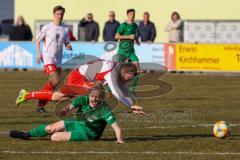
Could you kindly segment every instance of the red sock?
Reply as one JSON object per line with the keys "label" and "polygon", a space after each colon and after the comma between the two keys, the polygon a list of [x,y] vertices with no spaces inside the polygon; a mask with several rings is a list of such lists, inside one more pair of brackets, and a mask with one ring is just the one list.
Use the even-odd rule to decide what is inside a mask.
{"label": "red sock", "polygon": [[26,100],[33,99],[45,100],[50,101],[52,100],[53,91],[47,90],[42,90],[44,91],[40,91],[32,92],[28,93],[25,97]]}
{"label": "red sock", "polygon": [[[55,88],[49,80],[44,86],[42,89],[42,91],[50,90],[50,91],[55,89]],[[38,107],[42,107],[42,108],[49,102],[46,100],[38,100],[38,105],[37,103]]]}

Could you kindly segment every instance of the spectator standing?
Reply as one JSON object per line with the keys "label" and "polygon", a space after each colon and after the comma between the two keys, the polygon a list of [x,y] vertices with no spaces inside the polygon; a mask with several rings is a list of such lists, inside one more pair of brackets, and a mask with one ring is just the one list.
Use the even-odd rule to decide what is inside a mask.
{"label": "spectator standing", "polygon": [[13,31],[14,27],[14,20],[12,19],[4,19],[6,20],[2,20],[0,23],[1,23],[1,35],[4,36],[8,36],[6,40],[9,40],[10,35]]}
{"label": "spectator standing", "polygon": [[31,41],[33,37],[32,38],[32,33],[30,28],[25,22],[24,18],[21,16],[20,15],[17,19],[16,27],[15,25],[13,29],[14,30],[10,33],[9,40],[12,41]]}
{"label": "spectator standing", "polygon": [[103,40],[106,41],[118,41],[115,39],[115,35],[120,24],[119,22],[115,20],[115,13],[114,11],[110,11],[109,14],[109,19],[106,23],[105,21],[105,24],[103,32]]}
{"label": "spectator standing", "polygon": [[150,43],[154,42],[156,35],[156,31],[154,23],[150,21],[150,16],[149,12],[144,12],[143,17],[143,19],[144,20],[140,21],[138,29],[138,38],[140,38],[141,42],[146,42]]}
{"label": "spectator standing", "polygon": [[79,27],[83,27],[85,30],[85,41],[90,41],[94,42],[98,41],[99,33],[99,26],[97,22],[95,20],[94,22],[93,15],[92,13],[88,13],[86,18],[84,18],[80,21],[79,26]]}
{"label": "spectator standing", "polygon": [[168,38],[169,38],[169,42],[183,42],[183,21],[182,21],[180,16],[178,12],[173,12],[171,16],[171,20],[165,28],[165,31],[169,33]]}

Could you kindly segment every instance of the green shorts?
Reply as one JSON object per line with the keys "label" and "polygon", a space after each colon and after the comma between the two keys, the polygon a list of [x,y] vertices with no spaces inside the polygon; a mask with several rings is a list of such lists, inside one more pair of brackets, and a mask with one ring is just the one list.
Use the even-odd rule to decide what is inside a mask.
{"label": "green shorts", "polygon": [[80,121],[70,121],[64,120],[65,131],[71,132],[71,136],[70,141],[86,141],[90,140],[90,139],[86,132],[85,128]]}
{"label": "green shorts", "polygon": [[118,63],[122,63],[123,62],[127,59],[130,59],[132,63],[133,62],[138,62],[139,60],[135,53],[136,52],[130,52],[126,53],[118,53],[118,57],[117,60],[118,58]]}

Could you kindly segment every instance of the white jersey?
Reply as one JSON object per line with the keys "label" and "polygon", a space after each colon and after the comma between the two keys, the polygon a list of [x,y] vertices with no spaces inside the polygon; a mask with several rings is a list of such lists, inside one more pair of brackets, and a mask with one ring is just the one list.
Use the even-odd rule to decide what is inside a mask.
{"label": "white jersey", "polygon": [[104,84],[108,84],[108,85],[111,90],[113,95],[121,102],[130,108],[133,104],[133,96],[129,90],[129,87],[125,84],[123,84],[120,80],[120,64],[112,61],[100,60],[96,60],[80,66],[78,66],[78,69],[81,75],[84,75],[85,78],[91,82],[95,83],[96,82],[101,82],[104,86]]}
{"label": "white jersey", "polygon": [[52,23],[47,24],[42,27],[41,31],[37,37],[36,36],[36,41],[44,41],[42,52],[43,59],[44,65],[50,64],[54,64],[58,67],[60,67],[62,63],[63,51],[63,46],[70,41],[69,35],[69,31],[68,27],[63,24],[62,24],[59,26],[55,25],[52,21]]}

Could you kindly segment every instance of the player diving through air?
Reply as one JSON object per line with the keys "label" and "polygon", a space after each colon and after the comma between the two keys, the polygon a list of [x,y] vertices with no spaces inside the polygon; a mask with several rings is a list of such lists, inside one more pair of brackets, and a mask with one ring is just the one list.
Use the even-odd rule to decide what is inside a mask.
{"label": "player diving through air", "polygon": [[16,105],[19,105],[25,101],[33,99],[43,100],[50,101],[57,101],[57,102],[66,100],[73,97],[77,95],[85,95],[89,92],[87,91],[96,85],[96,84],[100,84],[105,85],[106,83],[112,92],[112,93],[117,99],[119,101],[131,109],[136,114],[144,115],[143,108],[135,104],[134,103],[134,98],[130,91],[128,85],[127,87],[127,82],[131,81],[137,74],[137,68],[135,64],[129,63],[118,63],[111,61],[99,60],[95,60],[97,61],[93,61],[86,63],[88,64],[81,65],[74,69],[68,76],[65,83],[60,88],[58,91],[46,90],[27,92],[26,90],[22,89],[16,101]]}
{"label": "player diving through air", "polygon": [[[44,137],[50,134],[52,141],[81,141],[96,140],[100,138],[107,124],[111,125],[115,132],[117,140],[116,143],[123,143],[122,133],[120,127],[119,127],[115,117],[108,105],[104,100],[104,90],[99,86],[95,86],[89,90],[89,96],[81,96],[77,97],[73,100],[71,104],[67,105],[61,112],[62,116],[68,114],[74,109],[78,109],[76,113],[84,113],[89,112],[92,110],[97,110],[91,115],[97,117],[87,121],[74,119],[62,120],[52,124],[42,124],[35,128],[30,129],[30,131],[26,132],[15,130],[10,131],[10,136],[13,138],[17,138],[28,139],[32,137]],[[100,114],[102,116],[97,116]]]}

